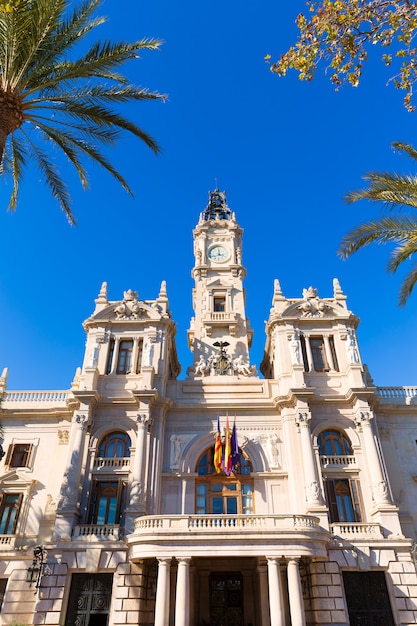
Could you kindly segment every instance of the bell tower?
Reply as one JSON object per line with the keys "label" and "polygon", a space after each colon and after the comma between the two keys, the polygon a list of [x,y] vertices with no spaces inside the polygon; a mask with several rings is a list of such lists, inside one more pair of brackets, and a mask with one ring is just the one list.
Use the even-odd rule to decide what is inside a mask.
{"label": "bell tower", "polygon": [[249,351],[253,333],[245,313],[245,293],[243,282],[246,272],[242,264],[242,230],[236,220],[236,216],[227,205],[226,194],[217,189],[209,194],[208,205],[200,215],[199,221],[193,232],[195,263],[192,273],[195,283],[193,291],[193,307],[195,314],[191,321],[188,337],[189,348],[194,352],[193,376],[255,374],[255,369],[249,364]]}

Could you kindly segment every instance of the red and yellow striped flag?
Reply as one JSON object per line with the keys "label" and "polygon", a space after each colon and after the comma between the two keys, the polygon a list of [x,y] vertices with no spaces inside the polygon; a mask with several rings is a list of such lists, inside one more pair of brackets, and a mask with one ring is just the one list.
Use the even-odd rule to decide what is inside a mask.
{"label": "red and yellow striped flag", "polygon": [[218,416],[217,431],[215,441],[213,462],[216,472],[219,473],[222,471],[222,448],[220,428],[220,422]]}
{"label": "red and yellow striped flag", "polygon": [[230,435],[231,437],[229,425],[228,416],[226,416],[226,433],[225,442],[224,457],[223,468],[226,475],[230,474],[232,470],[232,463],[231,444]]}

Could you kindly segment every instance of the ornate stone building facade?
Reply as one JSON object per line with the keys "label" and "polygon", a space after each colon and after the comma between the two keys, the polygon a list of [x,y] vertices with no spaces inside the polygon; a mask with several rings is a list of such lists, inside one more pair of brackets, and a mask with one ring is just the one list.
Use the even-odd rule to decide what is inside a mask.
{"label": "ornate stone building facade", "polygon": [[216,626],[393,625],[417,623],[417,580],[414,549],[417,525],[417,388],[377,388],[363,364],[356,336],[358,318],[350,311],[338,280],[333,280],[333,294],[323,298],[310,286],[297,298],[285,298],[276,279],[266,331],[265,355],[259,373],[250,360],[252,333],[245,311],[242,231],[222,192],[213,191],[194,231],[193,308],[188,340],[194,363],[181,379],[175,344],[175,330],[164,281],[156,300],[142,300],[130,288],[119,301],[108,301],[107,284],[103,283],[92,314],[84,323],[87,338],[84,362],[67,391],[14,391],[7,389],[7,368],[0,379],[4,456],[0,463],[0,560],[1,624],[48,624],[52,626],[103,626],[125,624],[167,626]]}

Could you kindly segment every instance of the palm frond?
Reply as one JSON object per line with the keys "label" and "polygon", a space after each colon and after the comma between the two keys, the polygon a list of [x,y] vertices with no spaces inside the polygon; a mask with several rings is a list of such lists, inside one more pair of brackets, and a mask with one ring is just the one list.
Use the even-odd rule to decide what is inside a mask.
{"label": "palm frond", "polygon": [[337,254],[344,259],[366,246],[374,242],[381,244],[385,244],[393,241],[400,242],[405,240],[410,229],[416,228],[416,222],[410,218],[403,216],[386,216],[377,220],[364,223],[355,228],[343,238]]}
{"label": "palm frond", "polygon": [[407,300],[411,294],[414,287],[417,281],[417,263],[413,268],[407,275],[403,281],[400,289],[399,296],[399,306],[405,306]]}
{"label": "palm frond", "polygon": [[417,224],[415,225],[416,230],[412,232],[408,233],[407,237],[402,240],[401,244],[394,249],[391,255],[391,258],[387,266],[387,270],[391,273],[395,273],[399,266],[404,262],[410,259],[416,253],[417,249]]}
{"label": "palm frond", "polygon": [[16,208],[19,185],[28,156],[32,156],[49,188],[72,224],[74,219],[70,209],[70,195],[49,150],[53,146],[66,156],[79,175],[83,187],[87,186],[87,172],[82,158],[88,157],[100,164],[131,194],[131,189],[124,178],[101,151],[99,147],[114,144],[124,132],[132,134],[141,140],[157,154],[160,150],[157,142],[137,124],[121,114],[117,107],[124,103],[143,100],[163,100],[166,96],[131,84],[120,69],[124,62],[138,57],[142,50],[157,50],[161,44],[159,39],[145,38],[134,42],[106,41],[89,44],[77,58],[74,50],[93,30],[104,22],[105,18],[94,15],[103,0],[83,0],[74,8],[71,0],[21,0],[12,12],[0,12],[0,108],[5,103],[3,112],[4,126],[9,135],[0,139],[0,175],[12,177],[13,189],[9,208]]}
{"label": "palm frond", "polygon": [[394,209],[400,209],[404,206],[417,208],[417,177],[400,175],[396,173],[391,174],[386,172],[380,173],[376,172],[372,172],[363,177],[369,184],[368,188],[347,193],[345,199],[348,204],[364,199],[376,202],[381,202],[384,208],[391,210]]}
{"label": "palm frond", "polygon": [[12,171],[13,188],[9,203],[8,210],[14,211],[16,208],[18,198],[19,186],[21,180],[23,176],[23,171],[25,163],[25,152],[17,137],[12,137],[11,146],[12,157],[11,161]]}
{"label": "palm frond", "polygon": [[57,167],[49,158],[46,152],[43,150],[24,132],[25,137],[30,150],[31,155],[34,159],[43,177],[44,181],[50,189],[53,197],[57,200],[61,208],[64,212],[70,224],[75,226],[75,220],[70,207],[70,195],[68,189],[60,175]]}

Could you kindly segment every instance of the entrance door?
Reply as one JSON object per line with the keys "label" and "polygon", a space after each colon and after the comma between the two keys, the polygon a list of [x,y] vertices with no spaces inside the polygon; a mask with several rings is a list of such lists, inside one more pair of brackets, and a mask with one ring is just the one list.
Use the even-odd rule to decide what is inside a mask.
{"label": "entrance door", "polygon": [[350,622],[350,626],[394,626],[394,622],[387,587],[384,572],[343,572],[343,578]]}
{"label": "entrance door", "polygon": [[72,578],[67,612],[65,626],[108,626],[108,620],[110,607],[113,576],[112,574],[74,574]]}
{"label": "entrance door", "polygon": [[211,626],[243,626],[243,610],[242,587],[242,577],[240,573],[225,573],[212,573],[210,576],[210,604]]}

